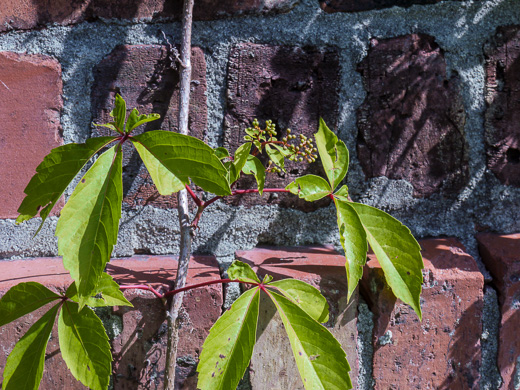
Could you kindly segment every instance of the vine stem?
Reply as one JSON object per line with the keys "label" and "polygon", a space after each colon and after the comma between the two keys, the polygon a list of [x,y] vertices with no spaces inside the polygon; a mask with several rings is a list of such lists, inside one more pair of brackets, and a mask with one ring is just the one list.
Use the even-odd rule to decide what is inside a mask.
{"label": "vine stem", "polygon": [[[188,135],[188,121],[190,94],[191,74],[191,36],[193,13],[194,0],[184,0],[183,6],[182,29],[182,37],[180,59],[180,86],[179,109],[179,119],[178,124],[180,134]],[[175,289],[180,290],[185,287],[190,256],[191,258],[191,249],[193,230],[189,217],[187,190],[183,190],[178,193],[178,211],[180,227],[180,250],[177,273],[175,284]],[[168,333],[164,387],[165,390],[174,390],[175,384],[175,372],[177,357],[177,349],[179,338],[179,312],[182,304],[184,292],[182,291],[172,297],[167,314],[167,321]]]}

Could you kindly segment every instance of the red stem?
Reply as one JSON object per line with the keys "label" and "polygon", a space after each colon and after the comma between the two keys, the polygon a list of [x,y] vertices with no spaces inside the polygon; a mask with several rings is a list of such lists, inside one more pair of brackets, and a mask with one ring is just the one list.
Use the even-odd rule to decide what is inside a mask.
{"label": "red stem", "polygon": [[161,294],[156,290],[153,287],[145,285],[129,285],[127,286],[120,286],[121,291],[122,290],[129,289],[137,289],[150,291],[159,298],[163,298],[164,296],[165,295]]}
{"label": "red stem", "polygon": [[194,201],[198,207],[202,206],[203,204],[202,200],[198,198],[198,197],[192,190],[188,185],[185,185],[185,187],[187,191]]}

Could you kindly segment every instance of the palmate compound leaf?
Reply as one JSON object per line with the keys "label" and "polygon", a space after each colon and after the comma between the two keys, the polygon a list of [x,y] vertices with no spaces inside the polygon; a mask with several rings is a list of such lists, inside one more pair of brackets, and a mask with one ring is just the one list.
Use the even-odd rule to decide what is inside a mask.
{"label": "palmate compound leaf", "polygon": [[19,215],[16,220],[17,224],[21,223],[34,217],[40,210],[41,223],[36,234],[38,233],[50,212],[67,187],[87,162],[100,150],[105,146],[116,139],[115,137],[100,137],[98,138],[89,139],[83,144],[68,144],[53,149],[44,159],[36,169],[36,173],[31,179],[24,191],[27,195],[22,202],[18,210]]}
{"label": "palmate compound leaf", "polygon": [[92,390],[106,390],[108,386],[111,373],[111,365],[112,359],[108,337],[101,321],[89,307],[84,307],[80,312],[78,303],[66,301],[60,313],[58,323],[59,343],[62,356],[67,365],[74,377]]}
{"label": "palmate compound leaf", "polygon": [[51,333],[60,304],[57,304],[46,313],[35,323],[30,328],[22,338],[17,343],[7,359],[3,376],[2,390],[37,390],[39,386],[43,373],[46,347]]}
{"label": "palmate compound leaf", "polygon": [[0,300],[0,326],[7,324],[43,306],[54,300],[60,299],[62,297],[39,283],[33,282],[24,282],[14,286],[9,289]]}
{"label": "palmate compound leaf", "polygon": [[78,184],[62,212],[56,228],[56,235],[58,239],[58,253],[63,256],[64,267],[68,270],[75,281],[78,292],[80,305],[83,306],[93,294],[106,264],[109,260],[113,247],[116,243],[121,212],[122,194],[122,157],[121,146],[118,144],[102,154],[88,171]]}
{"label": "palmate compound leaf", "polygon": [[180,180],[184,184],[189,184],[188,177],[197,185],[207,191],[220,196],[230,195],[231,191],[226,177],[227,171],[222,163],[212,149],[202,141],[193,137],[168,131],[156,130],[144,133],[134,137],[130,138],[134,145],[138,143],[146,149],[161,164]]}
{"label": "palmate compound leaf", "polygon": [[343,179],[348,171],[349,161],[349,153],[347,148],[343,141],[339,140],[337,136],[328,128],[322,118],[320,118],[319,130],[315,135],[316,143],[320,159],[333,191]]}
{"label": "palmate compound leaf", "polygon": [[331,189],[329,183],[321,177],[314,175],[306,175],[296,179],[296,180],[290,183],[285,189],[288,190],[299,197],[304,199],[307,201],[315,201],[323,198],[331,193]]}
{"label": "palmate compound leaf", "polygon": [[199,374],[197,388],[204,390],[224,390],[235,389],[248,367],[256,340],[256,330],[259,311],[259,304],[260,288],[256,287],[242,294],[224,314],[218,319],[211,329],[209,334],[204,343],[197,370]]}
{"label": "palmate compound leaf", "polygon": [[290,341],[297,366],[305,388],[309,390],[341,390],[353,388],[348,373],[350,369],[346,356],[339,343],[325,327],[321,325],[312,318],[301,308],[290,300],[270,290],[269,295],[273,301],[281,318]]}
{"label": "palmate compound leaf", "polygon": [[341,244],[345,252],[346,261],[345,265],[348,283],[348,288],[347,299],[349,300],[354,292],[363,273],[363,268],[366,262],[368,248],[367,241],[367,237],[364,228],[358,215],[346,198],[335,197],[334,201],[337,211],[337,222],[340,235]]}
{"label": "palmate compound leaf", "polygon": [[234,280],[238,280],[249,283],[261,283],[258,277],[256,274],[248,264],[235,260],[230,266],[227,271],[230,279]]}
{"label": "palmate compound leaf", "polygon": [[[102,272],[99,282],[95,290],[95,296],[90,297],[86,302],[86,305],[93,307],[120,306],[127,306],[134,307],[124,296],[117,283],[113,279],[112,277],[105,272]],[[75,283],[73,282],[66,291],[65,295],[74,302],[80,302]]]}
{"label": "palmate compound leaf", "polygon": [[160,115],[155,113],[149,114],[144,114],[140,115],[137,109],[134,107],[128,117],[128,120],[126,124],[126,133],[131,133],[133,129],[145,123],[153,121],[160,119]]}
{"label": "palmate compound leaf", "polygon": [[424,267],[419,245],[408,228],[399,221],[379,209],[358,203],[350,202],[349,204],[354,208],[366,232],[367,239],[383,270],[386,280],[396,297],[412,307],[421,320],[420,296],[423,278],[421,271]]}

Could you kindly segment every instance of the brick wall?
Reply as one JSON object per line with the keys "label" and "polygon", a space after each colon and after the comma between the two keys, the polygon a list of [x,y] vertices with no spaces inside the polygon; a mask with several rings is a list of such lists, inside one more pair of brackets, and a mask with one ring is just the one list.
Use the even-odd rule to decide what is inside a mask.
{"label": "brick wall", "polygon": [[[328,202],[306,203],[287,196],[265,195],[261,198],[249,195],[216,204],[204,214],[194,245],[196,265],[190,275],[192,281],[220,277],[220,269],[236,257],[275,277],[296,277],[319,287],[332,305],[329,326],[346,350],[358,389],[452,389],[520,389],[520,337],[517,331],[520,309],[520,12],[517,0],[446,1],[430,0],[322,0],[230,1],[196,0],[195,14],[190,132],[213,146],[236,148],[249,121],[272,119],[284,133],[286,127],[311,136],[321,115],[351,150],[351,167],[346,182],[355,200],[382,208],[401,220],[421,242],[425,264],[422,304],[424,320],[420,323],[409,307],[396,300],[384,283],[376,260],[369,258],[360,288],[350,303],[346,302],[344,260],[333,248],[340,249],[333,209]],[[163,32],[172,44],[180,43],[180,1],[144,0],[10,1],[0,8],[0,294],[19,281],[35,280],[59,291],[68,281],[58,257],[54,229],[63,201],[59,202],[40,235],[33,239],[37,220],[16,227],[14,223],[25,186],[40,161],[53,147],[100,134],[90,123],[105,120],[117,92],[142,112],[159,112],[162,119],[142,129],[176,129],[179,73],[172,66]],[[119,281],[162,283],[173,274],[178,237],[175,197],[160,197],[135,155],[125,157],[123,218],[111,270]],[[115,389],[149,388],[160,384],[164,339],[164,312],[154,297],[126,292],[137,309],[100,313],[112,333]],[[245,385],[255,389],[302,389],[277,319],[259,324],[262,330]],[[186,303],[186,341],[181,347],[179,388],[195,389],[194,368],[204,336],[232,295],[214,287],[192,293]],[[65,369],[51,341],[42,388],[81,388]],[[28,316],[0,331],[0,373],[14,342],[35,318]],[[270,177],[269,186],[285,186],[296,175],[321,172],[318,165],[288,167],[288,174]],[[239,187],[256,185],[244,179]],[[277,361],[264,358],[276,354]]]}

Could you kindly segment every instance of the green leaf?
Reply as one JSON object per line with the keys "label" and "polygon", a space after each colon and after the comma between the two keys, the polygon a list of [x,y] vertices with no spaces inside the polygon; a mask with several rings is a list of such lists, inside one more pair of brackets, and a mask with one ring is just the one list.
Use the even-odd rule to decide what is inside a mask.
{"label": "green leaf", "polygon": [[332,188],[334,190],[345,176],[348,170],[349,160],[349,153],[343,141],[339,140],[335,134],[328,128],[322,118],[320,118],[320,122],[319,129],[315,136],[318,151],[323,166]]}
{"label": "green leaf", "polygon": [[46,313],[34,324],[30,328],[26,333],[16,344],[13,350],[9,355],[7,359],[3,376],[2,390],[37,390],[39,386],[43,373],[45,358],[45,352],[60,304],[57,304]]}
{"label": "green leaf", "polygon": [[254,157],[256,156],[249,155],[247,161],[242,170],[246,174],[253,174],[257,182],[258,190],[260,195],[262,195],[265,182],[265,168],[258,158]]}
{"label": "green leaf", "polygon": [[160,119],[160,115],[155,113],[139,115],[138,109],[134,108],[131,112],[128,118],[126,125],[126,133],[131,133],[133,129],[143,124]]}
{"label": "green leaf", "polygon": [[231,191],[226,177],[227,171],[222,163],[214,153],[213,149],[197,138],[168,131],[155,130],[147,132],[131,138],[133,143],[139,143],[184,184],[189,184],[188,176],[193,182],[207,191],[221,196],[230,195]]}
{"label": "green leaf", "polygon": [[95,126],[98,127],[102,127],[109,128],[109,129],[119,133],[118,129],[116,128],[114,124],[116,122],[112,122],[105,124],[101,124],[91,123]]}
{"label": "green leaf", "polygon": [[58,238],[58,253],[63,256],[64,267],[70,271],[71,276],[77,283],[80,304],[82,307],[94,292],[106,264],[109,260],[113,247],[117,240],[119,221],[121,214],[122,192],[122,155],[120,145],[116,145],[101,155],[78,184],[62,212],[56,228],[56,234]]}
{"label": "green leaf", "polygon": [[228,275],[230,279],[243,281],[249,283],[261,283],[259,279],[256,274],[248,264],[235,260],[228,269]]}
{"label": "green leaf", "polygon": [[350,369],[345,353],[342,349],[340,344],[325,327],[321,325],[313,319],[301,308],[290,300],[274,292],[268,292],[277,308],[287,333],[304,387],[309,390],[341,390],[353,388],[348,373]]}
{"label": "green leaf", "polygon": [[62,297],[39,283],[33,282],[24,282],[10,288],[0,300],[0,327],[13,321],[45,305],[54,300],[60,299]]}
{"label": "green leaf", "polygon": [[260,289],[257,287],[242,294],[233,304],[217,321],[211,329],[209,334],[204,343],[197,370],[199,374],[197,387],[203,390],[224,390],[235,389],[248,367],[256,340],[256,332],[259,309],[259,303]]}
{"label": "green leaf", "polygon": [[274,146],[284,157],[288,157],[292,155],[293,153],[288,148],[284,149],[284,147],[280,145],[276,144],[271,145]]}
{"label": "green leaf", "polygon": [[423,278],[421,271],[424,267],[419,245],[407,227],[401,224],[401,222],[382,211],[373,207],[357,203],[350,203],[357,213],[367,235],[367,239],[383,270],[388,284],[397,298],[410,305],[421,320],[420,296]]}
{"label": "green leaf", "polygon": [[339,190],[334,193],[334,195],[340,197],[344,198],[344,200],[348,200],[348,189],[347,185],[343,185]]}
{"label": "green leaf", "polygon": [[79,312],[79,304],[72,302],[65,302],[59,316],[58,324],[59,342],[61,352],[63,358],[74,377],[92,390],[106,390],[108,386],[111,373],[111,364],[112,360],[109,341],[101,321],[90,308],[85,307]]}
{"label": "green leaf", "polygon": [[16,225],[34,217],[40,210],[41,223],[36,234],[39,232],[48,215],[67,187],[82,168],[98,151],[108,144],[116,139],[115,137],[100,137],[98,138],[88,139],[85,144],[68,144],[53,149],[44,159],[36,169],[36,173],[31,179],[24,191],[27,195],[22,202],[18,210],[19,215],[16,220]]}
{"label": "green leaf", "polygon": [[124,133],[124,127],[126,116],[126,103],[122,97],[118,94],[116,94],[115,99],[115,105],[114,109],[110,112],[110,116],[114,118],[113,124],[116,128],[119,133]]}
{"label": "green leaf", "polygon": [[354,292],[363,273],[363,268],[366,262],[368,248],[367,241],[367,237],[364,228],[356,211],[346,199],[335,198],[334,200],[337,210],[337,222],[340,235],[340,241],[345,252],[346,264],[345,263],[348,285],[348,290],[347,299],[349,300]]}
{"label": "green leaf", "polygon": [[277,165],[279,167],[285,172],[284,164],[285,160],[284,155],[277,148],[273,148],[268,144],[265,145],[266,151],[271,161]]}
{"label": "green leaf", "polygon": [[221,160],[230,156],[229,152],[226,148],[222,147],[217,147],[219,148],[214,149],[215,155]]}
{"label": "green leaf", "polygon": [[233,163],[233,168],[235,169],[230,170],[230,183],[235,182],[239,177],[242,170],[247,162],[249,157],[252,144],[250,143],[245,143],[240,146],[235,152]]}
{"label": "green leaf", "polygon": [[185,184],[169,170],[152,154],[148,150],[148,149],[138,142],[132,143],[138,152],[146,167],[158,191],[162,195],[170,195],[179,191],[185,188]]}
{"label": "green leaf", "polygon": [[[86,305],[93,307],[120,306],[127,306],[134,307],[124,296],[123,293],[120,289],[119,285],[115,282],[111,276],[104,272],[103,272],[97,287],[95,288],[96,296],[91,297],[86,301]],[[76,284],[73,282],[66,291],[65,295],[74,302],[79,302],[79,297],[77,294]]]}
{"label": "green leaf", "polygon": [[264,277],[262,281],[262,284],[266,284],[270,283],[273,279],[274,278],[270,275],[266,274],[265,276],[264,274]]}
{"label": "green leaf", "polygon": [[246,134],[247,134],[253,138],[257,138],[255,137],[259,135],[259,133],[260,133],[258,129],[254,128],[246,128],[245,130]]}
{"label": "green leaf", "polygon": [[329,319],[329,307],[325,297],[321,294],[319,290],[312,286],[302,281],[294,279],[284,279],[269,284],[269,287],[274,287],[287,298],[302,309],[312,318],[316,321],[323,323],[327,322]]}
{"label": "green leaf", "polygon": [[309,174],[298,178],[293,182],[288,185],[285,189],[298,196],[308,201],[315,201],[323,198],[331,193],[331,189],[329,185],[326,180],[318,176]]}

